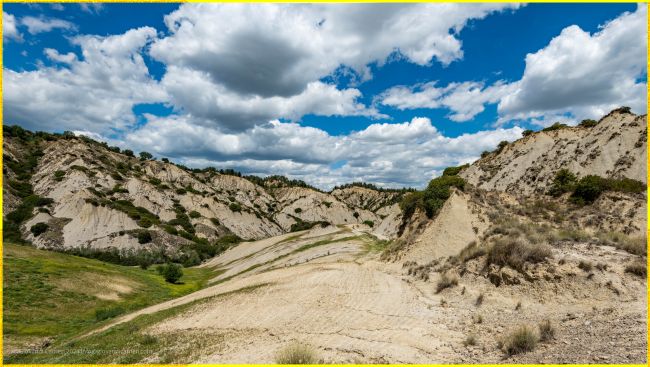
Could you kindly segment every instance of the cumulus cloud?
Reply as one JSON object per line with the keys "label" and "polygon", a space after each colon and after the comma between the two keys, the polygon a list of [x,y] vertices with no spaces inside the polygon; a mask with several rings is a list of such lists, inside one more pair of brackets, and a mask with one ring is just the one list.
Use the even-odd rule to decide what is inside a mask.
{"label": "cumulus cloud", "polygon": [[484,111],[484,105],[488,103],[496,103],[513,89],[514,85],[500,81],[486,88],[483,82],[473,82],[451,83],[444,87],[436,87],[437,82],[431,82],[409,86],[398,86],[390,88],[377,97],[379,103],[402,110],[406,109],[427,108],[431,109],[446,108],[453,112],[447,117],[454,121],[461,122],[471,120],[478,114]]}
{"label": "cumulus cloud", "polygon": [[263,97],[256,95],[241,95],[219,84],[214,83],[201,71],[169,66],[161,84],[168,93],[172,104],[183,111],[199,118],[197,122],[220,127],[225,130],[242,131],[259,124],[264,124],[271,120],[281,118],[296,120],[309,113],[325,116],[358,116],[383,117],[373,108],[368,108],[356,100],[362,95],[358,90],[353,88],[340,90],[334,85],[316,81],[309,83],[301,93],[290,97],[273,96],[269,97]]}
{"label": "cumulus cloud", "polygon": [[636,112],[643,113],[646,108],[646,83],[637,81],[646,71],[647,55],[647,6],[641,3],[634,13],[626,13],[602,26],[597,33],[591,34],[574,25],[566,28],[544,48],[526,56],[526,67],[521,80],[516,83],[516,89],[501,100],[498,110],[503,119],[540,117],[546,114],[568,112],[581,117],[595,117],[623,104],[631,106]]}
{"label": "cumulus cloud", "polygon": [[152,45],[151,54],[168,65],[175,65],[205,72],[213,81],[239,94],[252,94],[264,97],[277,96],[286,97],[302,93],[309,84],[332,73],[343,64],[360,74],[368,74],[367,65],[374,62],[382,64],[397,50],[408,61],[425,66],[435,59],[446,65],[462,57],[461,43],[456,36],[469,19],[481,19],[492,12],[519,5],[489,4],[474,5],[452,4],[328,4],[305,5],[283,4],[185,4],[164,18],[171,35]]}
{"label": "cumulus cloud", "polygon": [[60,54],[57,50],[49,48],[45,48],[47,49],[44,49],[44,53],[50,60],[61,63],[70,64],[77,60],[77,57],[74,53],[70,52],[65,54]]}
{"label": "cumulus cloud", "polygon": [[8,39],[12,39],[18,41],[22,41],[22,37],[17,28],[17,24],[16,19],[14,15],[3,12],[2,16],[3,24],[3,38]]}
{"label": "cumulus cloud", "polygon": [[69,30],[73,31],[77,29],[76,25],[68,21],[56,18],[50,18],[42,16],[38,17],[27,16],[20,19],[20,23],[27,27],[27,31],[32,35],[51,31],[55,29]]}
{"label": "cumulus cloud", "polygon": [[641,3],[634,13],[626,13],[602,26],[600,30],[593,35],[574,25],[566,28],[545,47],[526,56],[526,67],[521,79],[513,82],[498,81],[488,86],[481,82],[466,82],[452,83],[440,88],[435,81],[411,86],[398,86],[388,89],[377,98],[378,103],[400,109],[428,108],[433,109],[445,108],[451,111],[449,118],[455,121],[468,121],[483,111],[486,104],[498,104],[499,125],[514,120],[527,120],[536,125],[545,126],[559,120],[572,123],[585,118],[597,118],[622,105],[630,106],[637,114],[646,111],[646,83],[638,79],[646,74],[647,30],[647,6]]}
{"label": "cumulus cloud", "polygon": [[123,34],[104,37],[94,36],[80,36],[72,38],[72,43],[80,47],[83,59],[79,60],[72,54],[62,55],[53,50],[45,51],[46,55],[56,61],[66,63],[65,67],[45,67],[32,71],[19,72],[8,69],[3,69],[4,89],[4,114],[5,122],[11,124],[19,124],[31,129],[42,130],[63,129],[70,130],[86,130],[100,133],[115,129],[123,129],[135,121],[132,111],[133,106],[140,103],[149,103],[165,101],[167,97],[156,81],[152,80],[140,52],[157,35],[154,28],[145,27],[131,30]]}
{"label": "cumulus cloud", "polygon": [[[320,129],[275,121],[263,126],[256,126],[245,132],[228,133],[195,123],[187,116],[156,117],[148,116],[149,122],[141,128],[127,135],[125,139],[126,145],[138,149],[146,149],[160,156],[170,157],[190,166],[203,167],[207,165],[236,168],[248,173],[264,175],[283,174],[302,179],[324,188],[356,180],[361,180],[387,186],[422,186],[446,167],[472,161],[478,157],[482,151],[493,149],[501,140],[513,140],[521,136],[522,129],[517,127],[467,134],[452,138],[443,136],[432,124],[428,118],[417,117],[409,121],[397,124],[375,123],[363,130],[346,135],[333,136]],[[331,165],[337,162],[346,162],[340,167],[332,170]]]}

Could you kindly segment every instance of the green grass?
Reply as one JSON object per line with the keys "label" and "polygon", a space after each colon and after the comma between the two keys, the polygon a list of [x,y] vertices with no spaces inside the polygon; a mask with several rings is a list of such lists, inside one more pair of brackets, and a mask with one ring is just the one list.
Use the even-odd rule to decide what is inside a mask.
{"label": "green grass", "polygon": [[[116,316],[196,291],[204,287],[209,279],[215,274],[213,270],[205,268],[186,268],[178,284],[167,283],[156,271],[154,267],[144,271],[138,267],[122,266],[60,253],[38,250],[33,247],[4,243],[4,279],[3,298],[4,316],[3,331],[5,339],[15,345],[19,345],[24,341],[47,337],[57,340],[64,339],[97,326]],[[126,285],[131,288],[130,292],[120,293],[107,288],[115,283]],[[117,295],[116,299],[102,299],[97,296],[107,294]]]}
{"label": "green grass", "polygon": [[[188,362],[195,355],[202,352],[213,343],[216,338],[223,337],[219,335],[203,340],[192,340],[191,344],[186,341],[192,339],[192,335],[183,335],[183,332],[173,332],[155,336],[142,332],[147,328],[166,319],[177,315],[195,306],[208,302],[217,298],[240,293],[247,293],[270,284],[264,283],[201,299],[154,313],[139,316],[128,322],[116,325],[104,331],[83,337],[60,340],[54,343],[47,349],[48,353],[20,354],[5,356],[5,363],[91,363],[95,364],[114,363],[122,364],[141,363],[146,359],[151,363],[150,358],[154,357],[154,363]],[[86,353],[75,353],[75,351],[83,351]]]}

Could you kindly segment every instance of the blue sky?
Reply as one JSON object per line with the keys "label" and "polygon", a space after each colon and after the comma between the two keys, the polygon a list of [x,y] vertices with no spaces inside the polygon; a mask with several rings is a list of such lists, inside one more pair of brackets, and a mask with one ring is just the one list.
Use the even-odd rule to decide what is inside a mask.
{"label": "blue sky", "polygon": [[193,166],[215,165],[262,175],[278,173],[302,179],[325,188],[357,179],[388,186],[421,186],[447,166],[470,161],[502,140],[514,140],[526,128],[538,129],[558,120],[573,124],[584,118],[595,118],[624,103],[640,114],[645,111],[647,29],[644,6],[633,4],[529,4],[525,6],[460,4],[450,5],[286,5],[106,4],[102,6],[80,6],[76,4],[4,4],[5,123],[52,131],[71,130],[126,147],[145,150]]}

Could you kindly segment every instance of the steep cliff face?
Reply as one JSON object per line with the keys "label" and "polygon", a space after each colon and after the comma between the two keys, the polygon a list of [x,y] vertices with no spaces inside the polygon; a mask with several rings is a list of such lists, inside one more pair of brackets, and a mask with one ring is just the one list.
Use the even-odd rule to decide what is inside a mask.
{"label": "steep cliff face", "polygon": [[[322,226],[359,223],[370,221],[379,225],[388,214],[375,213],[394,200],[397,194],[359,188],[368,199],[363,200],[354,194],[355,188],[339,190],[339,195],[321,192],[306,186],[293,186],[289,180],[252,180],[211,170],[189,170],[167,162],[140,159],[87,139],[69,136],[38,135],[27,132],[24,138],[5,133],[4,145],[6,166],[4,174],[4,216],[16,209],[28,194],[47,199],[48,203],[27,208],[31,211],[20,227],[21,236],[40,247],[61,249],[88,247],[96,249],[128,249],[155,248],[170,251],[191,241],[194,237],[214,241],[230,233],[247,240],[261,239],[308,227],[316,223]],[[31,157],[36,159],[34,167],[20,178],[18,172]],[[47,231],[35,235],[30,229],[38,223],[47,224]],[[16,188],[24,184],[31,184],[31,192],[20,196]],[[137,238],[145,230],[153,240],[143,241]],[[383,233],[395,233],[388,224],[384,224]],[[40,154],[35,158],[29,147],[36,147]]]}
{"label": "steep cliff face", "polygon": [[633,192],[612,190],[604,192],[593,202],[587,205],[572,203],[568,193],[554,197],[547,195],[558,170],[567,169],[579,178],[591,175],[614,179],[628,178],[646,183],[647,128],[645,115],[637,116],[622,109],[611,111],[593,126],[564,127],[531,133],[520,139],[484,156],[458,173],[467,183],[464,190],[454,190],[434,218],[428,218],[420,209],[402,223],[402,231],[393,249],[384,258],[405,262],[426,263],[457,255],[471,243],[483,244],[490,229],[505,220],[514,220],[548,226],[549,231],[579,232],[583,235],[604,238],[616,232],[631,237],[645,236],[647,217],[646,193],[643,189]]}
{"label": "steep cliff face", "polygon": [[503,191],[519,195],[541,194],[545,192],[559,169],[566,168],[579,176],[590,175],[618,178],[625,177],[646,182],[647,132],[647,124],[646,115],[639,116],[620,110],[616,110],[603,117],[594,127],[568,127],[555,130],[536,132],[504,147],[500,152],[493,152],[473,164],[460,174],[469,183],[481,189]]}

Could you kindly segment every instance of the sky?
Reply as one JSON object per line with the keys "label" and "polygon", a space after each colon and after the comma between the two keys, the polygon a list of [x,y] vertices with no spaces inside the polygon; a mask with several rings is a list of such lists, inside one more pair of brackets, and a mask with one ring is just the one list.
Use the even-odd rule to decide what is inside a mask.
{"label": "sky", "polygon": [[422,187],[445,168],[474,161],[484,151],[493,150],[500,141],[516,141],[525,129],[538,130],[557,121],[573,125],[586,118],[598,119],[616,107],[629,106],[637,114],[646,113],[647,63],[647,7],[642,4],[89,4],[3,4],[3,124],[53,132],[73,131],[124,148],[151,153],[191,167],[231,168],[260,176],[280,174],[326,189],[348,182],[363,181],[386,187]]}

